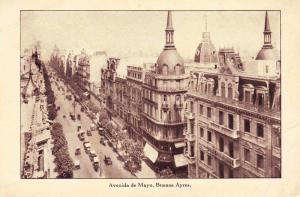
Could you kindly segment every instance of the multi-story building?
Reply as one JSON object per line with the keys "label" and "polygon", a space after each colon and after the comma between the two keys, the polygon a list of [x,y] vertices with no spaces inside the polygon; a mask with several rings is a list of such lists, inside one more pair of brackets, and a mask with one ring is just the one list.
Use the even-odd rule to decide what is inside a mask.
{"label": "multi-story building", "polygon": [[117,103],[116,86],[117,72],[116,74],[117,69],[120,59],[110,57],[107,61],[107,67],[103,69],[101,69],[101,88],[100,93],[105,96],[102,96],[105,98],[102,98],[104,106],[105,106],[109,116],[115,115],[117,112]]}
{"label": "multi-story building", "polygon": [[141,124],[141,120],[142,106],[143,108],[142,101],[142,86],[144,78],[146,67],[146,66],[142,67],[138,66],[128,66],[127,69],[127,75],[126,80],[127,92],[126,90],[127,98],[127,108],[129,113],[127,114],[129,127],[128,130],[129,133],[132,138],[142,140],[143,138],[142,136],[142,132],[140,128]]}
{"label": "multi-story building", "polygon": [[90,58],[86,52],[85,49],[82,49],[81,53],[78,60],[77,76],[78,84],[82,90],[89,92],[90,90]]}
{"label": "multi-story building", "polygon": [[271,32],[267,12],[265,19],[264,44],[257,56],[255,63],[251,62],[242,63],[238,55],[231,49],[221,49],[218,54],[219,58],[218,66],[215,70],[207,69],[200,69],[192,73],[193,77],[190,79],[188,92],[186,96],[186,104],[187,131],[185,134],[187,145],[185,152],[189,161],[188,170],[189,177],[194,178],[223,178],[246,177],[280,177],[281,173],[280,126],[281,128],[280,109],[280,81],[279,58],[271,43]]}
{"label": "multi-story building", "polygon": [[185,72],[184,62],[174,46],[173,35],[174,31],[172,23],[172,18],[171,11],[168,11],[167,24],[165,31],[166,33],[166,42],[163,50],[158,58],[153,70],[145,73],[145,77],[142,88],[143,92],[142,98],[143,102],[142,119],[141,129],[143,130],[144,139],[146,143],[144,150],[144,154],[150,159],[153,164],[160,168],[168,166],[174,169],[178,167],[186,166],[187,163],[184,162],[183,149],[185,145],[184,140],[183,131],[185,124],[183,107],[184,95],[187,91],[187,85],[189,74]]}

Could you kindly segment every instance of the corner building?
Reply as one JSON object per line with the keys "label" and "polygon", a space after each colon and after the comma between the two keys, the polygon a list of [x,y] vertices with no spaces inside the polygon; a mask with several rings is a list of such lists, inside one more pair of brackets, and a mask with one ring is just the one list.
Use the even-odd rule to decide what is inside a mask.
{"label": "corner building", "polygon": [[188,174],[189,178],[225,178],[248,177],[281,177],[281,134],[280,103],[280,70],[278,66],[280,61],[271,43],[271,32],[267,12],[265,19],[264,44],[258,54],[254,64],[253,62],[249,64],[246,62],[242,64],[238,56],[234,53],[233,49],[222,49],[219,53],[219,64],[218,69],[201,69],[192,71],[193,75],[189,82],[189,89],[187,95],[187,110],[186,114],[187,122],[187,131],[185,135],[187,146],[185,150],[185,154],[189,161],[188,170]]}
{"label": "corner building", "polygon": [[142,87],[143,91],[142,102],[143,100],[142,117],[142,127],[144,138],[146,142],[144,150],[145,155],[149,158],[154,165],[160,168],[170,167],[174,169],[182,167],[186,167],[187,163],[183,155],[183,150],[185,145],[184,141],[183,130],[185,125],[183,104],[184,100],[184,95],[187,91],[187,85],[189,74],[185,73],[184,63],[182,58],[177,51],[175,47],[173,37],[174,31],[172,23],[172,18],[171,11],[168,11],[167,24],[165,31],[166,35],[166,42],[163,50],[158,58],[153,70],[145,73],[145,79]]}

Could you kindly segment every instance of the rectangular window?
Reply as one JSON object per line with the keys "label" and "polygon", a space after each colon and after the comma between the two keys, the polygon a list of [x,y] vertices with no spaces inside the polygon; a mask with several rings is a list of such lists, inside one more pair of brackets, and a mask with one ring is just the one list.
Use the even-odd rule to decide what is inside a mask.
{"label": "rectangular window", "polygon": [[258,154],[257,155],[257,168],[264,169],[264,159],[262,155]]}
{"label": "rectangular window", "polygon": [[209,107],[207,107],[207,117],[210,118],[211,118],[211,108]]}
{"label": "rectangular window", "polygon": [[193,102],[191,100],[190,105],[190,112],[194,113],[192,112],[194,112],[193,107],[194,109],[193,104]]}
{"label": "rectangular window", "polygon": [[264,128],[262,124],[258,123],[257,124],[257,135],[258,137],[262,137],[263,139],[264,135]]}
{"label": "rectangular window", "polygon": [[203,105],[200,104],[199,107],[199,111],[202,116],[203,114]]}
{"label": "rectangular window", "polygon": [[219,148],[220,152],[224,152],[224,140],[221,136],[219,139]]}
{"label": "rectangular window", "polygon": [[202,151],[200,151],[200,157],[201,161],[204,161],[204,152]]}
{"label": "rectangular window", "polygon": [[212,140],[212,135],[211,131],[207,131],[207,139],[210,143]]}
{"label": "rectangular window", "polygon": [[232,114],[228,114],[228,127],[231,129],[233,129],[234,122],[233,121],[233,115]]}
{"label": "rectangular window", "polygon": [[219,111],[219,124],[222,125],[224,124],[224,113],[221,111]]}
{"label": "rectangular window", "polygon": [[190,127],[191,134],[194,134],[194,122],[191,121],[191,125],[190,123],[191,129]]}
{"label": "rectangular window", "polygon": [[250,91],[245,91],[245,101],[246,103],[250,103],[251,102],[250,97]]}
{"label": "rectangular window", "polygon": [[200,137],[203,138],[204,136],[204,130],[201,126],[200,128]]}
{"label": "rectangular window", "polygon": [[207,155],[207,161],[209,166],[211,166],[212,162],[212,159],[210,155]]}
{"label": "rectangular window", "polygon": [[244,132],[249,132],[250,134],[250,120],[246,119],[244,119]]}
{"label": "rectangular window", "polygon": [[244,160],[248,162],[250,162],[250,150],[246,148],[244,148]]}

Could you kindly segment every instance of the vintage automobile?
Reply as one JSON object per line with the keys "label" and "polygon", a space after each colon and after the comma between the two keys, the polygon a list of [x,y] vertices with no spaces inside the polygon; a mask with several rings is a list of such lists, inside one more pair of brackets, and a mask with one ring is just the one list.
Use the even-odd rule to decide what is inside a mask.
{"label": "vintage automobile", "polygon": [[89,154],[90,159],[93,160],[93,158],[97,156],[95,151],[93,150],[91,150]]}
{"label": "vintage automobile", "polygon": [[112,162],[110,157],[108,156],[104,156],[104,161],[106,165],[112,165]]}
{"label": "vintage automobile", "polygon": [[75,170],[78,169],[80,169],[80,163],[77,159],[74,163],[74,166]]}
{"label": "vintage automobile", "polygon": [[98,171],[99,167],[99,159],[96,155],[95,158],[94,156],[92,162],[93,160],[93,166],[95,171]]}
{"label": "vintage automobile", "polygon": [[91,144],[89,142],[85,143],[84,141],[84,148],[87,154],[89,154],[91,149]]}
{"label": "vintage automobile", "polygon": [[81,154],[81,150],[80,147],[76,147],[75,151],[75,155],[80,155]]}
{"label": "vintage automobile", "polygon": [[98,130],[99,135],[102,136],[104,135],[104,130],[101,126]]}
{"label": "vintage automobile", "polygon": [[106,146],[106,144],[104,138],[102,138],[104,137],[100,138],[100,144],[104,145],[102,146]]}
{"label": "vintage automobile", "polygon": [[90,136],[92,136],[92,133],[90,129],[87,130],[87,135]]}
{"label": "vintage automobile", "polygon": [[85,138],[85,132],[83,130],[79,130],[81,131],[78,131],[78,137],[82,142]]}

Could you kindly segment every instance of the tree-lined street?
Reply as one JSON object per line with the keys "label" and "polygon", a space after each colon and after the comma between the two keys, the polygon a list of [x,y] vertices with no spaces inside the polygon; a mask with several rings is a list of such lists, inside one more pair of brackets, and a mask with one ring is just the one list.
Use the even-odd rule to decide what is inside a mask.
{"label": "tree-lined street", "polygon": [[[91,127],[92,121],[84,112],[81,112],[80,108],[81,108],[80,104],[76,102],[75,106],[75,110],[76,118],[79,113],[81,117],[81,120],[76,119],[76,121],[71,120],[69,113],[74,111],[74,96],[70,102],[66,97],[67,92],[67,88],[62,82],[58,82],[58,86],[63,87],[64,91],[62,89],[58,90],[58,87],[52,82],[52,88],[55,93],[56,99],[56,106],[61,108],[57,113],[56,121],[62,124],[65,135],[68,142],[68,146],[71,157],[73,161],[78,160],[80,161],[80,169],[74,171],[74,178],[100,178],[100,169],[96,172],[93,167],[92,161],[90,160],[89,155],[85,153],[82,140],[81,142],[77,135],[77,126],[81,124],[81,128],[85,131]],[[100,166],[102,166],[102,177],[109,178],[136,178],[131,173],[125,170],[123,166],[123,162],[117,159],[118,154],[114,152],[111,147],[100,144],[100,136],[97,130],[92,131],[92,136],[84,136],[91,144],[91,150],[95,151],[100,160]],[[105,165],[103,161],[104,155],[110,156],[112,161],[112,165]],[[80,147],[81,151],[81,155],[75,155],[75,151],[76,147]]]}

